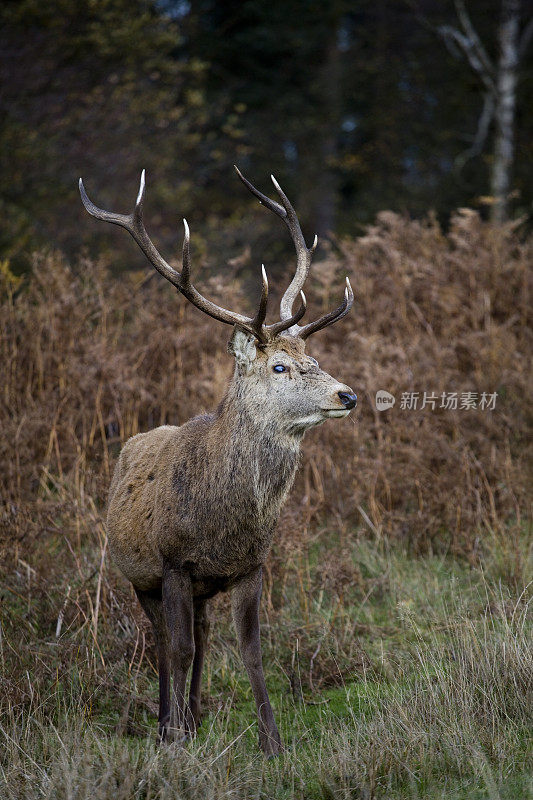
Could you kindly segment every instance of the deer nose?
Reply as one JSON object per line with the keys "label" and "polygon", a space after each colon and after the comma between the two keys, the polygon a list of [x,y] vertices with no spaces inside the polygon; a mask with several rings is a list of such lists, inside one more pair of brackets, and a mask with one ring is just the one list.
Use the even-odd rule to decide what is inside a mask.
{"label": "deer nose", "polygon": [[340,400],[346,409],[352,409],[356,407],[357,403],[357,395],[354,393],[338,392],[338,396]]}

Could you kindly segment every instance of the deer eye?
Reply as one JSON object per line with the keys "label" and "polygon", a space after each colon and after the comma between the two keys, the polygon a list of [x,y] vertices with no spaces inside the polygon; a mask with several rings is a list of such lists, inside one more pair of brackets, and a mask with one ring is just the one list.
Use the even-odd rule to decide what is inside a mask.
{"label": "deer eye", "polygon": [[286,372],[288,369],[285,365],[281,364],[277,364],[273,366],[273,371],[277,373],[279,373]]}

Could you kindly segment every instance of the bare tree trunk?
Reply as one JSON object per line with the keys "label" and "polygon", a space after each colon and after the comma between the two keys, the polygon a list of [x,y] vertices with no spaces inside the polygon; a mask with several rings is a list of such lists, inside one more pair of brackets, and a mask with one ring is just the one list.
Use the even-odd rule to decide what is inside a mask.
{"label": "bare tree trunk", "polygon": [[491,177],[491,193],[494,199],[492,210],[492,220],[499,224],[505,221],[508,215],[508,201],[514,152],[514,131],[517,75],[519,58],[519,32],[520,0],[502,0],[502,14],[499,35],[500,56],[496,76],[495,132],[494,155]]}
{"label": "bare tree trunk", "polygon": [[495,129],[493,159],[491,174],[492,220],[499,225],[508,218],[509,196],[514,155],[514,135],[517,79],[520,59],[525,53],[533,34],[533,17],[526,25],[520,34],[520,0],[501,0],[501,17],[498,29],[499,57],[497,65],[492,62],[471,21],[466,8],[465,0],[455,0],[455,6],[460,26],[443,25],[437,30],[454,56],[460,52],[478,76],[484,88],[485,99],[476,134],[472,147],[458,158],[458,162],[463,165],[467,159],[480,153],[486,140],[490,122],[494,119]]}

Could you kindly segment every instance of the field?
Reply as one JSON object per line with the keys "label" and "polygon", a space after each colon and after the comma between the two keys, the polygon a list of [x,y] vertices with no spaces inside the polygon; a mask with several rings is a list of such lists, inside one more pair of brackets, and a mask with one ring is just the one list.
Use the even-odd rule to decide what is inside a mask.
{"label": "field", "polygon": [[[199,735],[183,749],[156,744],[157,680],[152,635],[132,592],[106,556],[105,497],[120,444],[134,433],[164,423],[177,424],[217,404],[232,366],[224,354],[227,330],[195,311],[149,271],[118,276],[88,259],[69,266],[57,253],[36,254],[32,275],[22,281],[1,264],[0,444],[1,484],[0,795],[8,800],[43,798],[325,798],[498,798],[511,800],[533,796],[531,733],[533,657],[530,600],[533,551],[530,524],[530,330],[528,323],[532,243],[510,227],[495,230],[464,209],[445,235],[433,219],[414,223],[386,213],[359,240],[334,242],[316,265],[310,288],[311,314],[335,303],[344,274],[349,274],[357,296],[352,316],[310,340],[308,350],[326,370],[353,387],[361,400],[356,414],[307,433],[301,467],[266,567],[262,612],[265,673],[287,752],[266,762],[258,750],[253,698],[238,654],[225,595],[212,603],[212,636],[203,682],[210,696]],[[241,312],[252,306],[242,289],[242,260],[229,276],[214,280],[204,264],[198,281],[206,294]],[[441,395],[453,393],[497,394],[494,408],[440,408]],[[379,388],[395,394],[395,408],[377,413],[373,397]],[[417,409],[401,408],[402,393],[420,393]],[[421,407],[424,392],[436,394],[435,406]]]}

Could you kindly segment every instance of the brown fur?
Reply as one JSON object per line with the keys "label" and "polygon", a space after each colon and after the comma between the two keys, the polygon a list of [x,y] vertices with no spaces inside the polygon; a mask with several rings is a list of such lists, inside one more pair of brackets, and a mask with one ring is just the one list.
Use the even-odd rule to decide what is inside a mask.
{"label": "brown fur", "polygon": [[[282,335],[260,345],[252,334],[236,327],[228,348],[235,357],[235,371],[227,392],[214,414],[199,416],[179,427],[164,426],[129,439],[122,451],[111,484],[108,514],[109,546],[115,561],[132,584],[153,626],[158,654],[160,694],[159,721],[161,738],[194,731],[200,720],[200,680],[207,635],[205,600],[232,587],[232,608],[242,656],[249,675],[258,710],[260,747],[270,756],[282,749],[262,671],[259,629],[259,604],[264,564],[278,516],[292,484],[297,467],[301,440],[306,430],[330,418],[349,414],[338,394],[352,391],[321,370],[315,360],[306,356],[303,339]],[[193,667],[189,701],[185,702],[186,677],[192,662]],[[279,374],[272,368],[282,363],[286,370]],[[170,699],[170,677],[172,673],[173,703]]]}
{"label": "brown fur", "polygon": [[[280,336],[275,342],[256,350],[255,360],[238,363],[227,393],[214,414],[199,416],[179,427],[164,426],[131,438],[122,450],[111,484],[108,515],[109,546],[116,563],[136,589],[145,591],[160,588],[164,562],[182,566],[190,573],[195,595],[212,595],[231,586],[235,580],[264,562],[279,513],[292,484],[297,466],[301,439],[308,425],[298,426],[298,420],[323,408],[333,408],[346,415],[336,393],[350,390],[329,376],[304,354],[304,341]],[[273,361],[288,363],[290,374],[275,374],[271,369]]]}
{"label": "brown fur", "polygon": [[[263,266],[261,299],[254,318],[230,312],[203,297],[192,285],[188,226],[186,220],[181,274],[164,260],[150,240],[143,223],[145,176],[143,171],[134,213],[127,216],[107,212],[90,202],[80,178],[79,186],[83,203],[92,216],[126,228],[156,269],[197,307],[214,318],[236,326],[228,348],[235,357],[235,373],[227,393],[215,413],[195,418],[179,428],[168,426],[135,437],[125,445],[114,474],[109,498],[108,527],[110,548],[120,568],[131,581],[154,629],[159,663],[159,723],[161,737],[193,732],[200,716],[200,678],[206,642],[205,599],[233,586],[232,609],[242,655],[247,670],[258,709],[260,746],[269,756],[278,753],[282,746],[269,701],[262,668],[259,629],[259,605],[262,582],[262,565],[270,547],[273,529],[294,478],[302,436],[307,429],[331,417],[345,416],[356,404],[350,388],[337,383],[304,354],[306,337],[344,317],[353,304],[353,292],[347,277],[342,306],[303,327],[297,325],[307,308],[303,288],[317,241],[308,249],[293,207],[273,177],[281,205],[262,194],[237,171],[247,188],[287,224],[297,251],[297,270],[281,301],[279,322],[265,326],[269,283]],[[188,704],[185,700],[186,678],[192,662],[193,670]],[[292,306],[300,293],[300,307],[293,315]]]}

